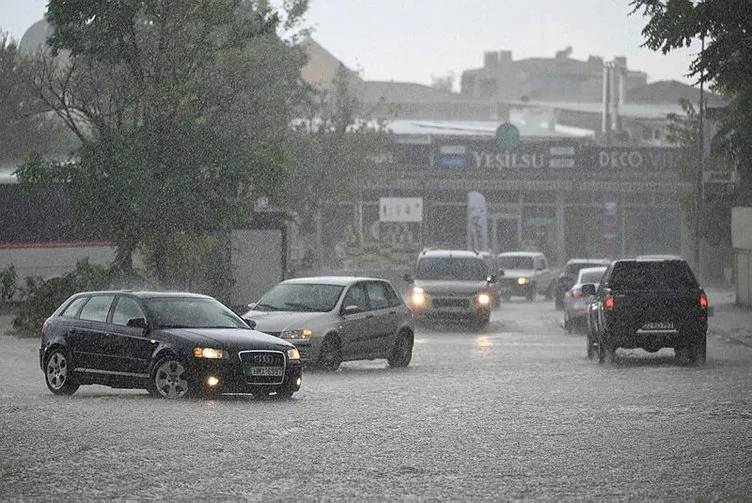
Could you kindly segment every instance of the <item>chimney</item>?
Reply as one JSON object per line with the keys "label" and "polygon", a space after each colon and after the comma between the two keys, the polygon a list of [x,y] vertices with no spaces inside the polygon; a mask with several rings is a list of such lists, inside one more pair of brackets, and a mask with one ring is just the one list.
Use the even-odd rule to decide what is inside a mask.
{"label": "chimney", "polygon": [[497,52],[492,51],[488,51],[484,53],[484,68],[490,68],[494,69],[498,66],[499,60],[499,56]]}

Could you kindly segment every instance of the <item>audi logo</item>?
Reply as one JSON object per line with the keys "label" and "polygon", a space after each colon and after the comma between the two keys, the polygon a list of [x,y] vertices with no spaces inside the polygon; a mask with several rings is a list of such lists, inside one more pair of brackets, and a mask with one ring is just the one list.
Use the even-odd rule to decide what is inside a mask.
{"label": "audi logo", "polygon": [[269,365],[273,365],[277,360],[276,356],[271,354],[262,354],[258,355],[254,355],[253,359],[255,363],[259,363]]}

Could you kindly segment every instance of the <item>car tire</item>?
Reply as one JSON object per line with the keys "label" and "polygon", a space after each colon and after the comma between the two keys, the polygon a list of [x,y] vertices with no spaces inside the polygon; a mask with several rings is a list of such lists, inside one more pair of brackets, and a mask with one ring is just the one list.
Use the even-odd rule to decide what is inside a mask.
{"label": "car tire", "polygon": [[341,346],[339,340],[334,336],[331,335],[326,337],[322,343],[319,354],[318,363],[317,361],[318,367],[324,370],[332,372],[336,371],[340,366],[342,362]]}
{"label": "car tire", "polygon": [[509,302],[511,299],[511,294],[509,293],[503,293],[501,296],[502,300],[505,302]]}
{"label": "car tire", "polygon": [[530,302],[535,302],[537,293],[535,285],[531,285],[526,294],[526,299]]}
{"label": "car tire", "polygon": [[684,345],[675,347],[674,349],[676,362],[680,365],[688,365],[690,362],[690,347],[689,343]]}
{"label": "car tire", "polygon": [[689,363],[700,366],[704,365],[706,363],[707,353],[707,335],[703,335],[697,337],[692,343],[689,347]]}
{"label": "car tire", "polygon": [[54,395],[71,395],[76,392],[79,387],[79,383],[75,380],[72,369],[69,364],[70,360],[67,352],[61,348],[55,348],[47,356],[44,363],[45,375],[45,381],[48,388]]}
{"label": "car tire", "polygon": [[613,365],[615,362],[615,353],[617,348],[610,343],[606,342],[601,342],[599,345],[599,363],[607,365]]}
{"label": "car tire", "polygon": [[569,314],[565,312],[564,317],[564,327],[567,332],[571,335],[573,332],[573,327],[572,322],[568,315]]}
{"label": "car tire", "polygon": [[596,356],[597,352],[597,349],[593,340],[590,334],[588,332],[587,339],[587,356],[589,360],[593,360]]}
{"label": "car tire", "polygon": [[158,360],[154,366],[152,371],[147,389],[151,395],[159,398],[170,399],[176,399],[187,398],[195,396],[197,392],[197,388],[195,383],[185,362],[173,355],[166,355]]}
{"label": "car tire", "polygon": [[401,332],[398,336],[392,349],[387,359],[388,365],[394,368],[403,368],[409,366],[412,356],[414,338],[409,332]]}

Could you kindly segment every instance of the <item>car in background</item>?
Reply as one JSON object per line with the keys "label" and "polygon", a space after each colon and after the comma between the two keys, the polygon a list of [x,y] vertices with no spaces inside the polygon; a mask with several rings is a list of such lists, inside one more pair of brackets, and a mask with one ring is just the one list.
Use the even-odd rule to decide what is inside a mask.
{"label": "car in background", "polygon": [[560,275],[555,279],[554,296],[555,305],[556,309],[564,309],[564,299],[566,292],[568,292],[576,282],[579,271],[584,268],[604,266],[602,267],[608,267],[611,261],[607,259],[574,258],[568,261]]}
{"label": "car in background", "polygon": [[501,293],[503,300],[508,300],[513,296],[521,296],[526,298],[531,302],[535,300],[538,293],[550,296],[552,287],[553,273],[549,268],[548,262],[544,254],[539,252],[530,252],[518,251],[501,253],[498,257],[498,267],[504,271],[504,276],[499,279]]}
{"label": "car in background", "polygon": [[407,367],[411,361],[414,337],[414,328],[410,310],[388,281],[382,279],[359,277],[311,277],[286,280],[274,286],[242,316],[258,330],[293,343],[300,351],[302,361],[330,371],[336,371],[343,361],[385,358],[391,367]]}
{"label": "car in background", "polygon": [[243,320],[215,299],[198,294],[167,292],[100,291],[76,294],[65,301],[43,324],[39,360],[49,391],[59,395],[71,395],[80,385],[97,384],[118,388],[144,388],[152,395],[164,398],[178,398],[226,392],[282,397],[289,397],[299,390],[302,380],[302,368],[298,351],[293,344],[251,329]]}
{"label": "car in background", "polygon": [[[606,270],[598,288],[593,284],[585,284],[581,287],[584,295],[595,295],[593,318],[593,343],[597,343],[599,362],[613,363],[616,348],[641,348],[652,353],[664,347],[674,348],[677,360],[681,363],[705,364],[706,359],[709,304],[707,295],[699,285],[686,261],[675,258],[646,258],[640,259],[617,260]],[[589,344],[588,353],[592,351]]]}
{"label": "car in background", "polygon": [[487,266],[478,252],[461,250],[423,250],[417,259],[414,276],[406,275],[405,280],[413,286],[409,299],[414,318],[419,321],[431,320],[456,321],[468,321],[482,328],[489,324],[496,286],[496,275],[488,273]]}
{"label": "car in background", "polygon": [[575,283],[565,294],[564,301],[564,327],[570,334],[576,330],[585,330],[587,327],[588,310],[593,296],[583,294],[582,289],[582,284],[594,284],[597,288],[604,273],[608,267],[603,266],[599,267],[584,268],[579,270]]}

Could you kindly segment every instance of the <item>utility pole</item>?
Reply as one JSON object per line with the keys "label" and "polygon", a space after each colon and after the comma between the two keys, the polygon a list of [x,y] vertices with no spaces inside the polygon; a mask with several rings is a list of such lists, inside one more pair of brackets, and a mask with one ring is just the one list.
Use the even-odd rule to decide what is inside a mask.
{"label": "utility pole", "polygon": [[[696,177],[696,212],[694,225],[695,263],[700,281],[704,281],[704,274],[701,249],[702,239],[701,220],[703,219],[704,205],[704,162],[705,158],[704,133],[704,116],[705,112],[704,85],[705,76],[703,71],[700,76],[700,90],[698,119],[699,139],[699,159]],[[701,34],[701,58],[705,49],[705,34]]]}

